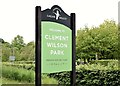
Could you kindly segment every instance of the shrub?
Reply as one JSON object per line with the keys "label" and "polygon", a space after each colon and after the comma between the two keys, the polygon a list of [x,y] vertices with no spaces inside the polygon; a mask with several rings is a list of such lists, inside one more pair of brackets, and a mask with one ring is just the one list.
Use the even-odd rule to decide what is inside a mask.
{"label": "shrub", "polygon": [[3,65],[7,66],[18,67],[16,68],[21,68],[29,70],[35,70],[35,64],[14,64],[16,63],[3,62]]}
{"label": "shrub", "polygon": [[98,64],[106,66],[111,63],[118,64],[118,60],[93,60],[95,61],[91,61],[90,64]]}
{"label": "shrub", "polygon": [[[77,70],[76,75],[76,86],[80,86],[78,85],[85,86],[119,86],[120,84],[120,70],[98,70],[92,71],[94,70],[90,70],[80,69],[82,70]],[[57,73],[49,74],[50,77],[53,77],[57,79],[59,84],[70,84],[70,76],[69,74],[71,73],[67,72],[60,72],[62,73]]]}
{"label": "shrub", "polygon": [[[95,63],[93,64],[83,64],[85,65],[79,64],[81,65],[76,66],[77,71],[76,72],[76,85],[79,86],[79,85],[84,86],[116,86],[120,85],[120,70],[118,70],[118,65],[117,61],[113,60],[109,61],[104,61],[108,64],[106,65],[102,65],[103,63],[101,64],[102,61],[101,60],[99,64],[99,61],[96,65]],[[62,73],[57,73],[49,74],[49,76],[57,79],[59,84],[70,84],[70,72],[60,72]]]}
{"label": "shrub", "polygon": [[15,64],[34,64],[34,61],[15,61]]}
{"label": "shrub", "polygon": [[80,69],[93,70],[118,70],[118,64],[111,62],[110,64],[109,62],[107,66],[99,64],[100,63],[96,64],[89,64],[79,65],[75,67],[79,70]]}

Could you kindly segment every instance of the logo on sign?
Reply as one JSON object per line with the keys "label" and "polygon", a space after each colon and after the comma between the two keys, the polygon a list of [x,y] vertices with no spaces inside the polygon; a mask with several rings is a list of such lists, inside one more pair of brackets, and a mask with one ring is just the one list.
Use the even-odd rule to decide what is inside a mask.
{"label": "logo on sign", "polygon": [[67,20],[67,18],[62,16],[62,11],[58,8],[54,8],[52,11],[54,15],[49,15],[48,13],[47,17],[50,18],[52,18],[58,20]]}
{"label": "logo on sign", "polygon": [[53,12],[56,16],[56,20],[58,20],[60,16],[61,10],[57,8],[56,8],[52,10],[54,11]]}

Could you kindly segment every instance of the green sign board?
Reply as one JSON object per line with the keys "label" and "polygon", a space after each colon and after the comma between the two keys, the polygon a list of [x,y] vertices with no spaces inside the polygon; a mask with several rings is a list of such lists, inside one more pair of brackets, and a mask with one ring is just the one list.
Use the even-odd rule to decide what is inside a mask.
{"label": "green sign board", "polygon": [[42,21],[42,28],[41,30],[42,38],[41,42],[42,46],[41,45],[42,53],[41,52],[42,60],[42,73],[51,73],[65,71],[71,71],[72,69],[72,32],[70,28],[62,24],[61,24],[54,22]]}
{"label": "green sign board", "polygon": [[76,67],[75,62],[76,58],[75,54],[76,52],[76,48],[75,43],[76,45],[75,36],[75,13],[71,13],[70,16],[65,13],[58,5],[54,5],[50,10],[49,8],[42,11],[40,6],[36,6],[36,14],[35,19],[36,23],[35,24],[36,28],[35,47],[35,75],[36,73],[35,82],[36,86],[40,86],[41,84],[41,74],[44,73],[54,73],[67,71],[71,71],[70,74],[71,78],[70,82],[71,86],[75,86],[76,78],[76,71],[75,73]]}

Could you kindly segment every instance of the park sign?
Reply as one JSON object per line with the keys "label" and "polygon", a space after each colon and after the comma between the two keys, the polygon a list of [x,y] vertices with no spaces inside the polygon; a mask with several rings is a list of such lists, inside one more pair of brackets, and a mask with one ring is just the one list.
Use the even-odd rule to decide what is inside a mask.
{"label": "park sign", "polygon": [[72,76],[74,76],[74,77],[71,78],[74,79],[75,76],[75,14],[73,13],[72,12],[70,16],[63,11],[58,5],[54,5],[51,9],[48,9],[41,11],[41,7],[39,6],[36,7],[36,77],[37,81],[41,77],[38,77],[39,75],[41,76],[41,73],[53,73],[67,71],[71,71]]}
{"label": "park sign", "polygon": [[42,73],[52,73],[66,71],[72,71],[72,32],[70,28],[70,17],[64,13],[62,9],[61,8],[57,6],[54,6],[50,9],[49,9],[42,11],[42,15],[41,28],[41,36],[42,34],[41,41],[41,51],[42,53],[41,52]]}

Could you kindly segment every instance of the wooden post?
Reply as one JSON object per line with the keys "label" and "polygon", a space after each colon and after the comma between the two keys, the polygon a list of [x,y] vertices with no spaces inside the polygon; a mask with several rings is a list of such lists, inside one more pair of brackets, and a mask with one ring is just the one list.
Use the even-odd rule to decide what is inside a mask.
{"label": "wooden post", "polygon": [[40,6],[36,6],[35,11],[35,26],[36,30],[35,31],[36,35],[35,40],[36,41],[35,46],[35,86],[41,86],[41,7]]}
{"label": "wooden post", "polygon": [[71,23],[72,37],[72,65],[71,78],[71,86],[75,86],[76,80],[76,63],[75,65],[76,61],[76,35],[75,22],[75,13],[71,13],[71,17],[70,21],[71,19]]}

